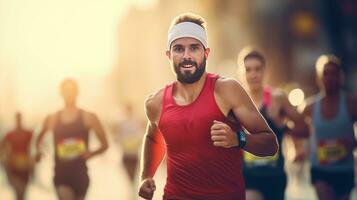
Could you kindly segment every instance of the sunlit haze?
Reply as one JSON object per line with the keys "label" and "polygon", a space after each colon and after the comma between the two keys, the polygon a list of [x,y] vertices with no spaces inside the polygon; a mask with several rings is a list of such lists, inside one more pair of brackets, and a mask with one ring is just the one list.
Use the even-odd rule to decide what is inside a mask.
{"label": "sunlit haze", "polygon": [[0,0],[0,91],[0,120],[4,124],[12,123],[10,115],[18,110],[25,113],[25,119],[30,119],[29,125],[33,126],[37,120],[42,119],[45,113],[51,112],[59,108],[62,104],[58,91],[58,86],[61,80],[66,77],[72,77],[79,81],[80,90],[79,103],[90,110],[104,112],[111,109],[116,103],[108,77],[116,61],[117,51],[118,24],[121,16],[125,13],[129,4],[143,3],[145,1],[124,1],[116,0],[94,1],[81,0],[75,1],[66,0],[60,1],[37,0],[33,1],[7,0]]}

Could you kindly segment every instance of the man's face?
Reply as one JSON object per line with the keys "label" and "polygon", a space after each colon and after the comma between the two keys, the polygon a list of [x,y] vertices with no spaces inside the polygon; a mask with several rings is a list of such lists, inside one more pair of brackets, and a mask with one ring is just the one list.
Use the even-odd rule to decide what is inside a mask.
{"label": "man's face", "polygon": [[261,88],[263,84],[264,71],[264,67],[262,63],[258,58],[250,57],[251,58],[247,58],[244,62],[246,75],[246,79],[248,86],[251,90],[255,90]]}
{"label": "man's face", "polygon": [[185,37],[186,38],[180,38],[174,41],[171,45],[171,50],[166,52],[166,53],[172,65],[178,81],[185,84],[190,84],[195,82],[199,80],[205,71],[206,61],[210,50],[207,47],[206,51],[203,46],[197,39]]}
{"label": "man's face", "polygon": [[337,91],[340,89],[342,80],[341,79],[341,73],[338,67],[333,64],[326,64],[323,69],[321,80],[322,78],[322,83],[326,91]]}
{"label": "man's face", "polygon": [[74,103],[78,94],[77,84],[70,82],[66,82],[68,83],[64,83],[61,88],[61,93],[63,98],[66,103]]}

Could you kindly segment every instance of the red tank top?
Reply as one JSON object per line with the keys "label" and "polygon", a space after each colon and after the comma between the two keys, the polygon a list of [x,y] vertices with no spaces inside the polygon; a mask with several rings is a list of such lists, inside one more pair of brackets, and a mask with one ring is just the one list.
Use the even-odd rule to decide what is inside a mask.
{"label": "red tank top", "polygon": [[181,106],[176,104],[173,98],[173,89],[175,86],[175,82],[167,86],[164,92],[163,107],[161,117],[159,123],[159,128],[166,142],[167,156],[167,182],[164,191],[164,199],[193,199],[198,200],[202,199],[207,200],[215,199],[226,200],[245,200],[245,194],[244,183],[242,175],[242,151],[238,148],[229,148],[215,147],[211,139],[210,129],[214,120],[221,121],[230,125],[233,130],[242,129],[239,125],[230,121],[221,111],[216,102],[214,96],[214,85],[218,77],[217,75],[208,73],[203,89],[195,101],[188,105]]}
{"label": "red tank top", "polygon": [[11,168],[14,170],[27,171],[29,170],[31,166],[30,157],[30,152],[31,140],[33,135],[32,132],[25,130],[14,130],[6,134],[5,139],[6,141],[9,145],[10,149],[9,156],[8,156],[6,161],[5,162],[6,166]]}
{"label": "red tank top", "polygon": [[32,132],[25,130],[14,130],[6,134],[5,139],[10,145],[11,149],[11,153],[28,153],[30,149],[29,149],[32,137]]}

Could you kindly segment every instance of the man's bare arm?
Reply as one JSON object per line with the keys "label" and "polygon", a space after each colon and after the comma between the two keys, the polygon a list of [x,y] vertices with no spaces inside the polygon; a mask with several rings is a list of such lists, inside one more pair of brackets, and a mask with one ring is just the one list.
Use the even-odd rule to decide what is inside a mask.
{"label": "man's bare arm", "polygon": [[283,95],[279,97],[282,104],[282,107],[285,114],[285,116],[288,120],[292,121],[294,125],[293,128],[288,131],[288,133],[295,137],[302,138],[307,138],[309,135],[309,131],[308,126],[304,120],[303,116],[296,110],[296,108],[291,105],[286,96],[287,95]]}
{"label": "man's bare arm", "polygon": [[108,149],[108,143],[105,132],[100,121],[97,116],[93,113],[86,113],[86,115],[85,119],[87,122],[89,128],[94,130],[95,133],[100,143],[100,144],[99,148],[93,151],[90,151],[84,154],[85,159],[88,159],[104,152]]}
{"label": "man's bare arm", "polygon": [[146,113],[148,120],[146,132],[143,139],[143,143],[141,161],[141,180],[148,178],[152,178],[164,157],[166,152],[164,140],[160,131],[159,132],[158,123],[161,112],[161,102],[162,94],[159,93],[148,98],[145,103]]}
{"label": "man's bare arm", "polygon": [[45,119],[43,123],[40,131],[38,136],[37,137],[35,141],[36,155],[35,159],[38,161],[41,159],[41,154],[42,154],[41,150],[43,139],[45,135],[49,130],[53,121],[54,115],[48,115]]}
{"label": "man's bare arm", "polygon": [[145,104],[146,114],[148,119],[148,123],[146,132],[144,136],[143,143],[141,158],[141,172],[140,174],[141,184],[138,195],[146,199],[152,199],[156,186],[153,177],[157,169],[161,163],[164,157],[166,152],[164,140],[160,131],[159,132],[158,124],[161,113],[163,91],[161,89],[159,92],[151,96],[146,100]]}
{"label": "man's bare arm", "polygon": [[232,110],[235,115],[244,128],[249,132],[246,134],[246,138],[247,142],[244,150],[258,156],[270,156],[274,155],[277,151],[279,147],[275,135],[259,112],[254,104],[246,92],[238,82],[232,79],[227,79],[220,81],[222,82],[220,95],[225,103],[229,107],[226,107],[227,111]]}
{"label": "man's bare arm", "polygon": [[53,116],[50,115],[46,117],[42,125],[42,127],[37,138],[36,139],[35,143],[36,147],[36,151],[39,152],[40,152],[40,150],[42,143],[43,139],[45,135],[48,131],[50,126],[51,121],[53,117]]}

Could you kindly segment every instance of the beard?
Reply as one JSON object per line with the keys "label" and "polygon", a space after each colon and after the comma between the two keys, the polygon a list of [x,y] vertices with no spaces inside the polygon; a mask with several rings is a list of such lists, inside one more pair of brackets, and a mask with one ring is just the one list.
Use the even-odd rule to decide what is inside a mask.
{"label": "beard", "polygon": [[[185,60],[182,62],[178,64],[174,64],[174,70],[176,74],[177,78],[178,81],[184,84],[191,84],[197,82],[202,76],[205,71],[206,63],[206,58],[203,58],[203,59],[202,63],[198,66],[197,62],[196,62],[189,60]],[[185,65],[191,65],[197,69],[192,73],[188,71],[184,72],[181,72],[179,69]]]}

